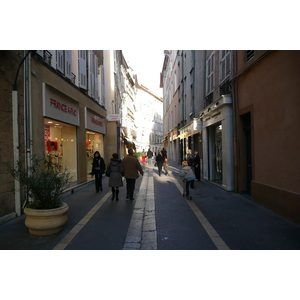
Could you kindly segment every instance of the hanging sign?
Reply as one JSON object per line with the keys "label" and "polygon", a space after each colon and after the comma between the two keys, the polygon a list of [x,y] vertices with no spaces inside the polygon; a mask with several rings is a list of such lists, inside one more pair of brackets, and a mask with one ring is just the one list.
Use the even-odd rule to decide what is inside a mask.
{"label": "hanging sign", "polygon": [[111,114],[107,115],[107,120],[110,121],[120,121],[120,114]]}

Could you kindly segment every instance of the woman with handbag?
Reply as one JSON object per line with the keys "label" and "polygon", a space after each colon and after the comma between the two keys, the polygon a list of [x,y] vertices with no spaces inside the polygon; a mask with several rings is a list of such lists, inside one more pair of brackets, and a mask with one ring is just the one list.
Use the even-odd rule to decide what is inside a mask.
{"label": "woman with handbag", "polygon": [[94,175],[95,175],[95,182],[96,192],[98,193],[100,189],[102,192],[102,175],[104,174],[106,166],[105,165],[104,159],[101,156],[98,150],[94,154],[94,156],[92,166],[92,170],[91,174]]}
{"label": "woman with handbag", "polygon": [[123,187],[123,181],[122,177],[124,173],[122,162],[119,158],[118,160],[118,153],[113,153],[107,169],[106,174],[109,178],[108,186],[111,187],[112,195],[111,201],[115,199],[116,196],[116,201],[120,200],[119,199],[119,187]]}

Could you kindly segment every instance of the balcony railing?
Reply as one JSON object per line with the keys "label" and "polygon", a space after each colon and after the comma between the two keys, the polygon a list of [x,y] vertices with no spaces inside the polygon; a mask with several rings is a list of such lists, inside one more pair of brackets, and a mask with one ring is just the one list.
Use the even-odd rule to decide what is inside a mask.
{"label": "balcony railing", "polygon": [[46,50],[44,50],[44,61],[50,65],[51,65],[52,54],[48,51]]}

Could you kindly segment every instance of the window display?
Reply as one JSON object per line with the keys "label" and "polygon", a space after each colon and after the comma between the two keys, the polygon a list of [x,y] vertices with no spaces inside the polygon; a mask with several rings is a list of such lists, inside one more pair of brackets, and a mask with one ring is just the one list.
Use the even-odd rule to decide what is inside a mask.
{"label": "window display", "polygon": [[94,154],[95,151],[99,151],[102,157],[104,156],[103,139],[103,135],[95,132],[89,131],[87,131],[86,134],[86,150],[87,170],[87,174],[89,174],[91,173],[92,165]]}
{"label": "window display", "polygon": [[76,135],[76,127],[71,125],[66,124],[58,121],[48,119],[44,119],[44,127],[45,149],[46,155],[50,156],[58,163],[61,170],[67,168],[70,173],[72,177],[71,181],[73,182],[77,181],[77,158]]}

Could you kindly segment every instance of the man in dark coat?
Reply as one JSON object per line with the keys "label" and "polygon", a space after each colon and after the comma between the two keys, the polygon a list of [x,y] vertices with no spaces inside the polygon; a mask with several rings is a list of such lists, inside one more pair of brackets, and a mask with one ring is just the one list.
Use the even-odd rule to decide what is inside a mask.
{"label": "man in dark coat", "polygon": [[163,149],[162,147],[161,154],[163,158],[163,161],[166,157],[167,159],[167,151],[164,147]]}
{"label": "man in dark coat", "polygon": [[194,153],[195,156],[194,157],[193,162],[195,175],[197,180],[200,181],[200,157],[198,151],[195,150]]}
{"label": "man in dark coat", "polygon": [[92,165],[92,174],[96,175],[95,176],[95,181],[96,191],[98,194],[100,188],[101,192],[102,190],[102,175],[104,174],[106,167],[104,160],[101,156],[98,150],[94,153],[94,157]]}
{"label": "man in dark coat", "polygon": [[133,151],[132,149],[128,149],[128,156],[124,157],[123,161],[122,162],[124,172],[124,176],[126,179],[127,194],[126,199],[134,200],[133,195],[134,197],[135,182],[138,177],[139,177],[139,173],[143,176],[144,173],[140,163],[137,158],[133,155]]}
{"label": "man in dark coat", "polygon": [[164,162],[164,158],[162,154],[162,151],[159,151],[157,156],[156,157],[156,164],[157,162],[158,172],[159,176],[161,176],[162,167]]}

